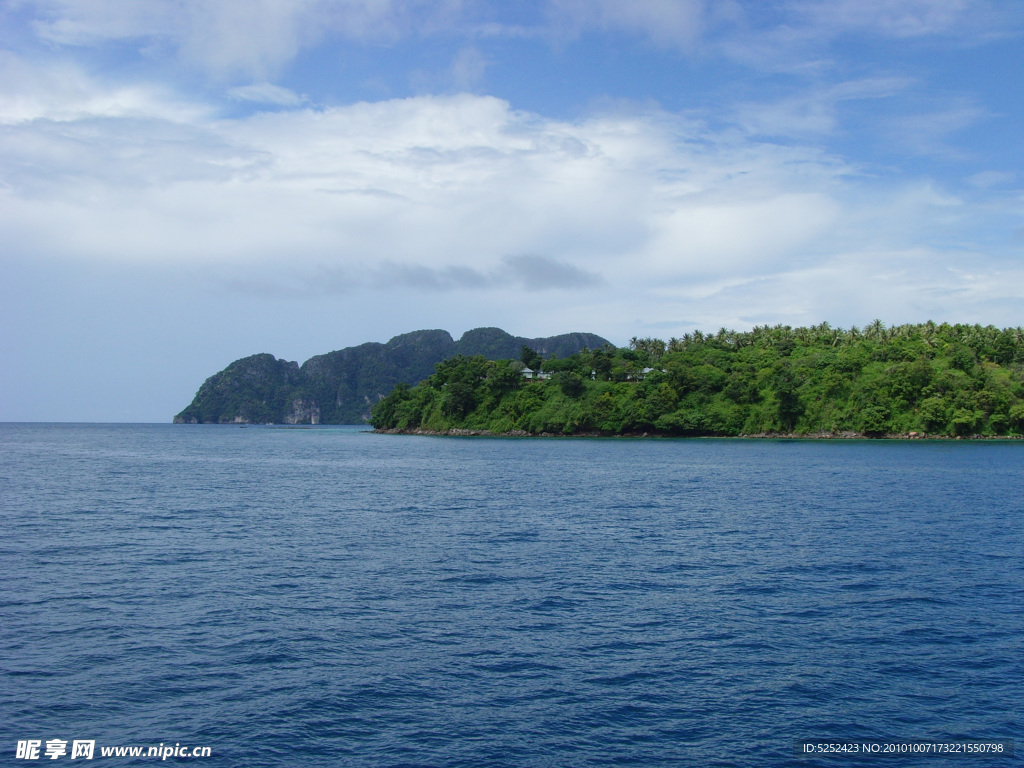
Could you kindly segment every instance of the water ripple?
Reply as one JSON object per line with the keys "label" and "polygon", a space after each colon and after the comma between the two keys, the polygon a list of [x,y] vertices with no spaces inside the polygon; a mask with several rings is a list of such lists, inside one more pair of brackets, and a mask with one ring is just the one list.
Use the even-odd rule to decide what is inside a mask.
{"label": "water ripple", "polygon": [[[95,738],[103,745],[181,743],[211,745],[215,755],[204,766],[809,766],[791,755],[793,738],[1011,738],[1021,732],[1020,690],[1024,681],[1024,568],[1024,520],[1019,500],[1024,474],[1019,445],[681,440],[453,440],[371,435],[344,428],[293,430],[155,426],[0,425],[0,556],[5,566],[0,604],[0,704],[7,749],[20,738]],[[894,768],[916,764],[898,757],[885,762]]]}

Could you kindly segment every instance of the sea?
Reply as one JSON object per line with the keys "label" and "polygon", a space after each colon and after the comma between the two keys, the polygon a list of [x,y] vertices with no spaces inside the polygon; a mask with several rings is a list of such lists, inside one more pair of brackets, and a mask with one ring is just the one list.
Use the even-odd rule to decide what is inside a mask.
{"label": "sea", "polygon": [[198,425],[2,424],[0,439],[0,765],[117,765],[437,767],[544,766],[1000,766],[1021,764],[1024,705],[1024,442],[436,437],[373,434],[364,427],[301,428]]}

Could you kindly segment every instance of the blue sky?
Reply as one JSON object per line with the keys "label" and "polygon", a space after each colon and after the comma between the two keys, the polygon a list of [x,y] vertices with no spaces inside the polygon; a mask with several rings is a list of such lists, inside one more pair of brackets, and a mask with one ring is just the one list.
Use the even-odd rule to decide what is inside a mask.
{"label": "blue sky", "polygon": [[1021,143],[1024,6],[1014,0],[522,0],[0,0],[0,420],[165,421],[187,404],[204,378],[241,356],[265,351],[291,360],[416,329],[497,326],[524,337],[587,330],[613,340],[778,323],[852,325],[936,321],[1024,325],[1024,160]]}

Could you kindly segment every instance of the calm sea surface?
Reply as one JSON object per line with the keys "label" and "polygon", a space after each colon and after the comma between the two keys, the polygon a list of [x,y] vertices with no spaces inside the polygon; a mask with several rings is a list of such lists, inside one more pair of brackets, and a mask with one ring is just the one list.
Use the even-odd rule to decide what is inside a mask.
{"label": "calm sea surface", "polygon": [[[213,766],[880,766],[1020,764],[1024,740],[1024,443],[439,438],[372,435],[354,427],[301,429],[155,425],[6,425],[0,432],[0,765],[65,764],[74,740],[96,740],[96,764],[136,764],[141,760],[100,758],[101,745],[211,746],[212,758],[166,762]],[[822,739],[1017,739],[1016,759],[795,758],[793,740]],[[68,740],[67,756],[36,763],[15,759],[18,740]]]}

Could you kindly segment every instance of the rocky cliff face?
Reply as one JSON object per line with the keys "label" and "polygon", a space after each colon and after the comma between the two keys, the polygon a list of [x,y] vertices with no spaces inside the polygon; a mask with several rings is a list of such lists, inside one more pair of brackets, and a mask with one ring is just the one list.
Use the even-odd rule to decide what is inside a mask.
{"label": "rocky cliff face", "polygon": [[297,363],[278,359],[269,354],[258,354],[236,361],[219,373],[206,380],[199,390],[191,405],[175,417],[175,423],[275,423],[283,421],[282,415],[289,410],[293,394],[302,384],[302,376]]}
{"label": "rocky cliff face", "polygon": [[284,423],[289,424],[310,424],[315,425],[321,423],[321,412],[315,401],[304,399],[300,397],[295,399],[291,403],[291,411],[284,416]]}
{"label": "rocky cliff face", "polygon": [[374,403],[386,395],[399,383],[415,384],[432,374],[436,363],[459,354],[468,356],[482,355],[490,359],[517,359],[523,346],[529,346],[544,356],[565,357],[585,347],[596,349],[610,343],[601,337],[586,333],[574,333],[542,338],[515,337],[498,328],[479,328],[467,332],[457,341],[445,330],[423,330],[396,336],[385,344],[372,342],[316,356],[299,365],[263,353],[236,361],[204,383],[189,406],[174,418],[174,423],[227,423],[358,424],[366,420]]}

